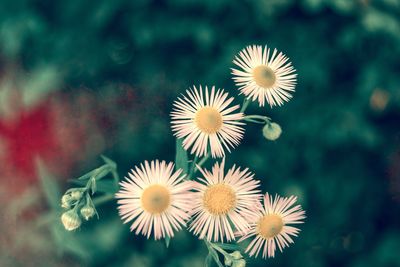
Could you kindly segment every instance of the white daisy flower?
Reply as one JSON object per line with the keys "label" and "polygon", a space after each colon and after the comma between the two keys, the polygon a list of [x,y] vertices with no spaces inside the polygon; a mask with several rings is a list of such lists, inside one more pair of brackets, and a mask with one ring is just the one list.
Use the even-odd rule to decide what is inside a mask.
{"label": "white daisy flower", "polygon": [[154,234],[154,239],[157,239],[174,236],[174,231],[179,231],[189,218],[188,212],[191,208],[191,194],[192,182],[188,182],[182,181],[185,175],[181,175],[182,170],[178,170],[173,173],[174,164],[156,160],[150,162],[146,161],[138,167],[133,168],[124,181],[120,182],[121,187],[120,191],[116,194],[119,206],[118,207],[121,218],[125,223],[133,221],[130,229],[137,234],[141,233],[149,238],[152,232]]}
{"label": "white daisy flower", "polygon": [[234,165],[225,175],[224,172],[224,159],[220,165],[217,161],[213,167],[211,172],[199,168],[204,178],[199,178],[201,183],[195,182],[194,189],[198,192],[194,193],[192,206],[193,212],[193,220],[190,225],[190,230],[201,239],[205,238],[209,241],[213,240],[214,242],[227,240],[230,241],[235,239],[234,231],[239,230],[244,231],[248,229],[249,225],[245,218],[249,216],[254,216],[254,208],[261,198],[260,190],[258,190],[259,185],[259,181],[253,179],[254,174],[250,173],[247,168],[242,170]]}
{"label": "white daisy flower", "polygon": [[244,134],[244,130],[241,126],[245,124],[239,121],[243,118],[243,113],[232,113],[239,109],[239,105],[228,107],[235,98],[228,98],[228,94],[221,89],[217,89],[213,86],[210,93],[206,85],[205,90],[200,86],[198,90],[195,86],[192,90],[187,90],[186,94],[174,102],[174,107],[171,113],[171,122],[174,135],[178,138],[184,138],[183,143],[184,150],[188,150],[191,147],[190,153],[200,157],[205,156],[208,152],[208,147],[210,147],[212,158],[225,156],[224,148],[228,151],[239,144]]}
{"label": "white daisy flower", "polygon": [[266,45],[264,49],[260,46],[252,45],[245,48],[235,58],[233,62],[235,64],[241,68],[241,70],[235,69],[232,68],[233,79],[240,90],[247,98],[253,101],[258,100],[260,106],[264,106],[266,101],[272,107],[277,105],[280,106],[289,100],[292,96],[291,92],[295,92],[296,78],[297,74],[288,58],[283,54],[275,49],[271,56],[270,49]]}
{"label": "white daisy flower", "polygon": [[250,237],[254,237],[248,246],[245,252],[252,256],[258,257],[257,256],[262,249],[262,258],[273,257],[275,256],[276,245],[279,249],[282,253],[283,248],[288,247],[290,243],[294,242],[291,236],[297,236],[301,229],[288,225],[293,224],[302,224],[305,217],[305,211],[303,211],[300,205],[293,206],[297,200],[297,198],[293,196],[285,198],[276,195],[274,200],[267,192],[264,197],[264,205],[256,217],[252,218],[253,222],[250,229],[241,233],[243,235],[238,242],[240,242]]}

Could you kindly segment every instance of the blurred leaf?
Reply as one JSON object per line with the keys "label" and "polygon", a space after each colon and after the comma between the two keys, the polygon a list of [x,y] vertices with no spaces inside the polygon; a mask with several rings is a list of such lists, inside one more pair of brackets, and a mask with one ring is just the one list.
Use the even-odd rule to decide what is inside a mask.
{"label": "blurred leaf", "polygon": [[79,180],[84,180],[88,179],[92,177],[93,178],[100,179],[106,176],[110,171],[111,167],[107,164],[105,165],[103,165],[85,174],[78,178],[76,179]]}
{"label": "blurred leaf", "polygon": [[21,86],[23,90],[22,99],[23,103],[27,106],[33,106],[35,105],[51,92],[58,89],[62,79],[60,73],[55,67],[57,66],[45,65],[36,68],[33,73],[32,73],[26,77]]}
{"label": "blurred leaf", "polygon": [[61,193],[57,184],[54,178],[47,169],[41,159],[36,159],[36,167],[38,175],[40,179],[41,185],[42,188],[46,197],[47,201],[51,208],[55,210],[59,210],[60,208]]}
{"label": "blurred leaf", "polygon": [[59,251],[58,251],[61,255],[66,252],[70,253],[75,256],[87,260],[89,256],[88,250],[84,247],[77,237],[74,232],[69,232],[65,230],[61,223],[59,219],[54,223],[52,224],[51,231],[55,242]]}
{"label": "blurred leaf", "polygon": [[[118,191],[118,189],[115,184],[113,180],[104,179],[102,180],[96,180],[95,185],[95,191],[97,192],[113,194]],[[70,182],[76,185],[84,187],[85,185],[86,187],[87,182],[83,181],[75,180],[70,180]],[[93,183],[92,182],[91,189],[92,190]]]}
{"label": "blurred leaf", "polygon": [[114,161],[107,157],[103,155],[101,155],[101,159],[102,158],[104,162],[114,169],[116,169],[117,165]]}
{"label": "blurred leaf", "polygon": [[111,170],[111,167],[108,165],[104,165],[100,167],[96,169],[95,169],[92,177],[98,180],[103,178],[109,174]]}
{"label": "blurred leaf", "polygon": [[79,180],[85,180],[90,178],[95,172],[95,170],[93,170],[83,175],[76,179]]}
{"label": "blurred leaf", "polygon": [[176,169],[182,169],[184,173],[188,174],[188,158],[187,153],[184,149],[182,145],[182,140],[180,139],[176,139],[176,157],[175,159]]}

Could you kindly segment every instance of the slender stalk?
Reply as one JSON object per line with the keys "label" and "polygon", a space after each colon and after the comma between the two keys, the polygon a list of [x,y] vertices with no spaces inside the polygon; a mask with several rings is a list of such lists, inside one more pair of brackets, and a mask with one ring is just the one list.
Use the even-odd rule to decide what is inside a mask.
{"label": "slender stalk", "polygon": [[[200,167],[209,159],[210,155],[211,154],[208,154],[202,158],[197,165],[194,166]],[[195,168],[193,172],[193,174],[197,172],[198,170],[198,168]]]}
{"label": "slender stalk", "polygon": [[196,164],[198,160],[198,158],[196,155],[193,160],[189,174],[189,178],[192,179],[193,179],[192,176],[194,173],[196,169]]}
{"label": "slender stalk", "polygon": [[242,106],[240,110],[241,113],[244,113],[250,103],[250,100],[246,98],[245,98],[243,102]]}
{"label": "slender stalk", "polygon": [[257,123],[262,124],[270,123],[270,118],[266,116],[256,115],[245,115],[242,120],[249,122]]}
{"label": "slender stalk", "polygon": [[270,120],[270,118],[266,116],[256,115],[247,115],[242,118],[244,119],[255,119],[266,120]]}
{"label": "slender stalk", "polygon": [[217,245],[211,242],[209,242],[210,246],[212,247],[226,257],[231,257],[227,252]]}

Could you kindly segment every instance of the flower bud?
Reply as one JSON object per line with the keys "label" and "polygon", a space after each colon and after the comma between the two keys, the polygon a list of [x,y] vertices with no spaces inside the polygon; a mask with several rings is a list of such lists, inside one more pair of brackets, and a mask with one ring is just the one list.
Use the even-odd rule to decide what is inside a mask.
{"label": "flower bud", "polygon": [[240,259],[240,260],[235,261],[232,266],[233,267],[245,267],[246,265],[246,261],[244,259]]}
{"label": "flower bud", "polygon": [[76,229],[80,227],[81,223],[81,220],[78,214],[73,210],[69,210],[69,211],[64,212],[61,217],[61,220],[66,230],[71,231]]}
{"label": "flower bud", "polygon": [[273,141],[279,138],[282,132],[282,130],[278,123],[271,122],[273,123],[268,123],[262,128],[263,136],[267,139]]}
{"label": "flower bud", "polygon": [[232,259],[236,259],[234,260],[242,259],[243,258],[240,252],[241,251],[233,251],[235,252],[229,254],[234,258]]}
{"label": "flower bud", "polygon": [[225,257],[224,262],[225,266],[231,266],[233,262],[231,258],[229,257]]}
{"label": "flower bud", "polygon": [[61,207],[65,209],[70,209],[71,207],[70,203],[71,199],[70,195],[63,195],[61,201]]}
{"label": "flower bud", "polygon": [[81,199],[82,195],[83,195],[81,191],[79,190],[75,190],[71,192],[71,199],[73,200],[77,200]]}
{"label": "flower bud", "polygon": [[94,208],[88,205],[87,205],[83,207],[82,207],[80,211],[80,212],[82,216],[85,220],[89,220],[95,213],[95,212]]}

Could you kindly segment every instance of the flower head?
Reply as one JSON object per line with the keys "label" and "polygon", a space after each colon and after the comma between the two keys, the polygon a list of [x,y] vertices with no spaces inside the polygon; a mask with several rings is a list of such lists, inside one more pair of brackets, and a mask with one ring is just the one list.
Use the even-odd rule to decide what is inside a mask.
{"label": "flower head", "polygon": [[264,137],[268,140],[274,141],[278,139],[280,136],[282,132],[282,130],[279,124],[272,122],[273,123],[268,123],[263,127],[262,132]]}
{"label": "flower head", "polygon": [[81,208],[80,212],[83,218],[87,221],[92,217],[94,216],[96,212],[94,208],[93,207],[89,205],[85,205],[85,206]]}
{"label": "flower head", "polygon": [[241,68],[241,70],[236,69],[232,69],[233,78],[242,93],[248,98],[254,100],[252,101],[258,100],[260,106],[264,106],[266,101],[271,107],[276,105],[280,106],[292,97],[291,92],[294,92],[296,83],[296,75],[295,70],[287,57],[283,54],[275,49],[270,56],[270,49],[266,45],[264,49],[260,46],[252,45],[245,48],[235,58],[233,62],[235,64]]}
{"label": "flower head", "polygon": [[224,175],[224,159],[220,165],[217,161],[213,167],[211,172],[199,168],[204,178],[198,178],[202,183],[196,182],[194,185],[196,192],[193,197],[193,220],[188,230],[192,231],[202,239],[205,238],[209,241],[222,241],[225,239],[228,241],[235,239],[233,226],[238,230],[246,230],[249,226],[246,217],[252,215],[252,209],[258,202],[261,196],[258,189],[259,185],[259,181],[253,179],[254,174],[250,173],[247,169],[242,170],[238,167],[234,166]]}
{"label": "flower head", "polygon": [[190,202],[191,194],[189,191],[192,187],[191,182],[183,182],[182,170],[173,171],[175,164],[157,160],[150,162],[146,161],[134,170],[132,169],[125,181],[120,183],[121,187],[120,191],[116,195],[119,206],[119,213],[124,223],[133,221],[130,229],[137,234],[141,233],[149,238],[152,232],[154,232],[154,238],[157,239],[174,236],[174,231],[179,231],[189,218],[187,211],[190,209]]}
{"label": "flower head", "polygon": [[256,217],[253,218],[250,230],[240,233],[243,234],[239,242],[251,237],[254,237],[248,246],[245,252],[252,256],[257,256],[262,249],[262,258],[270,257],[274,257],[276,248],[277,245],[279,249],[282,253],[283,248],[294,242],[291,236],[297,236],[301,229],[288,225],[304,223],[302,222],[305,217],[305,211],[303,211],[300,205],[293,206],[297,200],[297,198],[293,196],[285,198],[276,195],[274,199],[267,192],[264,197],[264,207],[262,207]]}
{"label": "flower head", "polygon": [[71,231],[72,231],[80,227],[81,225],[81,220],[79,216],[75,210],[71,210],[64,212],[61,217],[61,220],[66,230]]}
{"label": "flower head", "polygon": [[66,194],[62,196],[61,201],[61,207],[65,209],[70,209],[71,207],[71,202],[72,200],[70,195],[68,194]]}
{"label": "flower head", "polygon": [[239,108],[239,105],[228,107],[232,102],[234,98],[228,98],[228,94],[221,89],[217,89],[213,86],[210,92],[206,85],[205,90],[200,86],[198,90],[195,86],[194,88],[186,91],[187,95],[184,95],[174,102],[174,107],[171,113],[172,120],[171,122],[174,135],[180,138],[184,138],[183,143],[184,150],[188,150],[192,146],[190,153],[194,154],[201,157],[207,154],[208,146],[210,146],[212,158],[225,156],[224,148],[228,151],[239,144],[243,136],[244,130],[241,125],[245,124],[239,121],[243,118],[243,113],[232,113]]}

